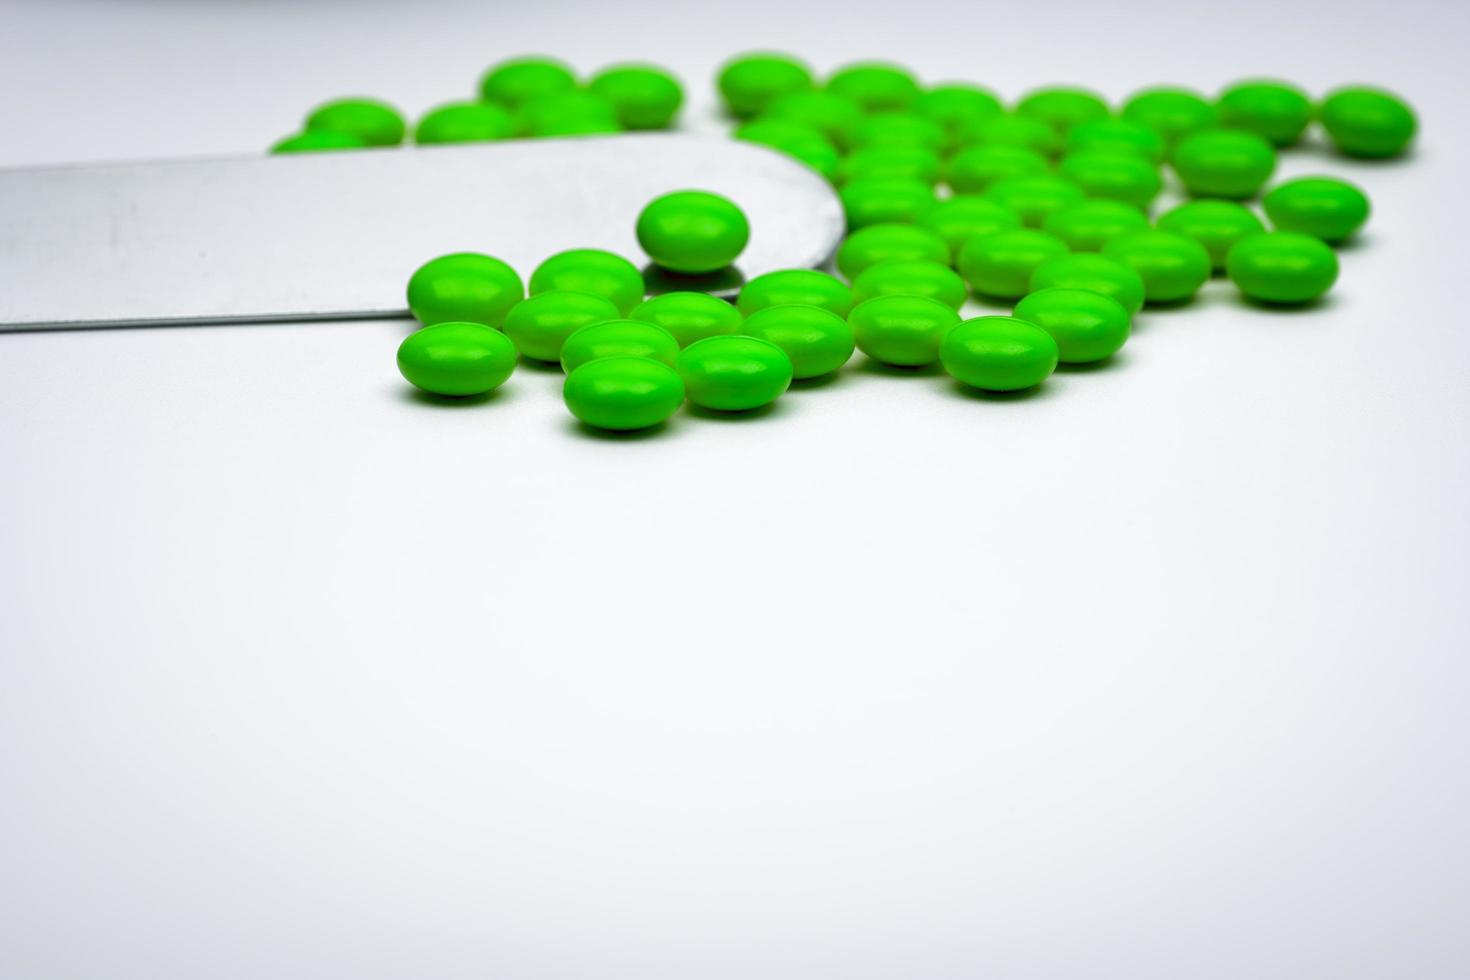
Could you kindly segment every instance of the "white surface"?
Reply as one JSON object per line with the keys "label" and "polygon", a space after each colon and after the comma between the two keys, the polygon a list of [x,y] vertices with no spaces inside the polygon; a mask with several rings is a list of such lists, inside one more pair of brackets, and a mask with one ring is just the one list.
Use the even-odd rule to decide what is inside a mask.
{"label": "white surface", "polygon": [[1374,196],[1372,231],[1345,255],[1341,288],[1324,308],[1291,316],[1244,308],[1218,283],[1196,308],[1144,315],[1123,357],[1106,371],[1062,373],[1031,399],[975,400],[934,376],[894,378],[852,366],[836,385],[791,394],[771,417],[736,423],[687,417],[653,440],[598,441],[568,425],[554,375],[522,370],[498,399],[455,409],[409,395],[392,366],[401,323],[115,331],[0,336],[0,595],[0,977],[1009,978],[1456,978],[1470,970],[1465,829],[1467,450],[1463,65],[1464,9],[1442,3],[990,8],[958,20],[949,5],[733,6],[724,16],[644,6],[8,2],[0,44],[4,164],[225,152],[268,145],[313,101],[353,89],[389,94],[414,111],[467,90],[486,62],[521,50],[556,49],[588,69],[617,56],[659,59],[681,69],[707,114],[706,79],[724,53],[771,44],[805,51],[821,66],[883,51],[937,78],[974,76],[1012,94],[1045,80],[1090,80],[1113,97],[1162,78],[1213,88],[1240,73],[1285,73],[1318,90],[1343,80],[1377,80],[1412,95],[1426,122],[1417,158],[1379,167],[1298,154],[1286,169],[1349,173]]}

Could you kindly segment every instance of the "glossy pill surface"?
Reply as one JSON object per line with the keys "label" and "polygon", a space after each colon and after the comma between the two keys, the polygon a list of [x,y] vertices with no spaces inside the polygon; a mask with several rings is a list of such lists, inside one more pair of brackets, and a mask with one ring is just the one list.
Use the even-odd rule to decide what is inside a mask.
{"label": "glossy pill surface", "polygon": [[741,328],[743,316],[733,304],[705,293],[680,291],[663,294],[644,301],[634,308],[629,315],[630,319],[651,323],[668,331],[683,348],[709,337],[737,334]]}
{"label": "glossy pill surface", "polygon": [[402,115],[388,103],[379,100],[364,98],[345,98],[326,103],[316,108],[307,117],[305,127],[306,131],[327,131],[341,133],[357,137],[367,146],[393,146],[403,142],[407,127]]}
{"label": "glossy pill surface", "polygon": [[951,255],[945,240],[934,232],[917,225],[900,223],[887,223],[867,226],[846,237],[836,253],[836,265],[843,275],[852,280],[873,265],[888,261],[926,261],[948,265]]}
{"label": "glossy pill surface", "polygon": [[940,346],[945,334],[961,320],[954,307],[927,297],[907,295],[885,295],[865,300],[856,305],[848,319],[858,348],[873,359],[887,364],[906,367],[919,367],[939,361]]}
{"label": "glossy pill surface", "polygon": [[563,344],[560,358],[563,369],[569,373],[586,363],[607,357],[637,357],[658,361],[671,366],[675,363],[680,350],[678,342],[671,334],[659,327],[645,322],[626,319],[617,319],[594,323],[583,327],[572,333]]}
{"label": "glossy pill surface", "polygon": [[620,313],[609,299],[591,294],[554,290],[533,295],[519,302],[505,316],[503,329],[524,357],[545,362],[559,362],[564,342],[576,331],[591,324],[617,319]]}
{"label": "glossy pill surface", "polygon": [[919,217],[917,225],[938,235],[949,248],[951,255],[955,256],[962,245],[971,238],[1020,227],[1020,216],[1005,205],[980,195],[956,195],[939,202]]}
{"label": "glossy pill surface", "polygon": [[1246,297],[1259,302],[1278,304],[1302,304],[1318,299],[1328,291],[1336,281],[1339,270],[1338,259],[1332,249],[1318,238],[1294,232],[1277,231],[1255,235],[1241,240],[1231,250],[1227,259],[1227,274]]}
{"label": "glossy pill surface", "polygon": [[478,323],[446,322],[423,328],[406,337],[397,351],[397,365],[403,377],[422,390],[442,396],[471,396],[485,393],[499,387],[510,377],[515,367],[517,351],[511,340],[499,331]]}
{"label": "glossy pill surface", "polygon": [[816,129],[841,150],[851,146],[857,128],[865,118],[863,110],[852,100],[830,90],[812,89],[788,94],[773,101],[763,117],[797,123]]}
{"label": "glossy pill surface", "polygon": [[1185,138],[1176,146],[1172,163],[1190,195],[1241,200],[1255,196],[1273,173],[1276,165],[1276,154],[1272,145],[1261,137],[1244,131],[1217,129],[1199,132]]}
{"label": "glossy pill surface", "polygon": [[483,102],[462,102],[442,105],[430,110],[419,122],[415,131],[415,141],[420,144],[461,143],[507,139],[518,135],[519,124],[509,111],[495,104]]}
{"label": "glossy pill surface", "polygon": [[1042,230],[1061,238],[1073,251],[1097,251],[1109,240],[1134,231],[1148,229],[1149,223],[1143,211],[1136,206],[1120,201],[1103,199],[1085,201],[1049,215],[1042,224]]}
{"label": "glossy pill surface", "polygon": [[563,386],[564,401],[571,413],[587,425],[613,431],[630,431],[652,427],[668,420],[682,406],[685,396],[684,384],[676,371],[665,363],[640,357],[618,356],[599,359],[582,365],[568,375]]}
{"label": "glossy pill surface", "polygon": [[1062,145],[1062,136],[1050,125],[1038,119],[1012,113],[967,120],[960,124],[956,138],[960,146],[1019,146],[1049,156],[1059,151]]}
{"label": "glossy pill surface", "polygon": [[1159,133],[1167,146],[1173,146],[1189,135],[1215,126],[1219,119],[1214,106],[1201,95],[1188,89],[1168,86],[1158,86],[1139,91],[1126,99],[1120,112],[1123,119],[1142,125]]}
{"label": "glossy pill surface", "polygon": [[1090,363],[1104,360],[1118,351],[1127,341],[1130,331],[1130,315],[1115,299],[1089,290],[1058,288],[1049,288],[1032,293],[1020,301],[1013,312],[1015,317],[1035,324],[1050,334],[1057,345],[1059,361],[1063,363]]}
{"label": "glossy pill surface", "polygon": [[919,85],[911,73],[899,65],[883,62],[859,62],[846,65],[838,69],[827,79],[827,91],[852,100],[866,113],[906,109],[920,93]]}
{"label": "glossy pill surface", "polygon": [[1106,101],[1098,94],[1088,89],[1068,86],[1047,86],[1030,92],[1021,98],[1016,105],[1015,112],[1019,115],[1037,120],[1050,126],[1061,138],[1075,126],[1093,120],[1111,116],[1111,110]]}
{"label": "glossy pill surface", "polygon": [[1092,253],[1076,253],[1051,260],[1038,267],[1032,276],[1029,285],[1032,292],[1050,289],[1085,290],[1109,297],[1118,303],[1130,317],[1141,310],[1145,299],[1144,281],[1132,268],[1104,256]]}
{"label": "glossy pill surface", "polygon": [[1141,157],[1155,164],[1161,163],[1165,157],[1166,145],[1162,136],[1155,130],[1138,122],[1110,117],[1090,121],[1075,126],[1066,136],[1064,149],[1069,153],[1095,152],[1128,154]]}
{"label": "glossy pill surface", "polygon": [[407,303],[414,317],[425,326],[443,322],[470,322],[499,327],[510,309],[525,296],[525,288],[518,274],[506,263],[493,257],[477,253],[453,253],[430,260],[412,274],[407,287]]}
{"label": "glossy pill surface", "polygon": [[1136,154],[1112,151],[1091,150],[1069,153],[1058,166],[1057,174],[1073,182],[1084,191],[1087,197],[1120,201],[1146,210],[1163,189],[1163,180],[1158,167],[1148,159]]}
{"label": "glossy pill surface", "polygon": [[937,183],[941,175],[943,164],[937,153],[923,146],[911,145],[876,145],[855,150],[842,161],[841,174],[844,183],[869,177],[905,178],[918,180],[931,186]]}
{"label": "glossy pill surface", "polygon": [[898,222],[913,222],[936,203],[937,198],[933,187],[925,182],[914,178],[894,177],[867,177],[849,182],[839,193],[849,231],[854,231],[874,224]]}
{"label": "glossy pill surface", "polygon": [[542,56],[526,56],[505,60],[491,67],[482,78],[480,88],[483,99],[514,110],[534,100],[545,96],[573,90],[578,83],[570,66],[556,59]]}
{"label": "glossy pill surface", "polygon": [[731,199],[707,191],[688,190],[668,193],[656,198],[644,207],[637,220],[636,233],[640,244],[656,264],[676,272],[694,274],[716,271],[733,263],[749,242],[750,226],[742,210]]}
{"label": "glossy pill surface", "polygon": [[858,305],[875,297],[894,295],[914,296],[932,299],[956,310],[964,303],[968,292],[964,279],[946,264],[924,260],[909,261],[887,261],[870,266],[852,281],[854,303]]}
{"label": "glossy pill surface", "polygon": [[762,112],[776,99],[784,95],[809,89],[813,86],[813,76],[808,66],[799,59],[786,54],[761,52],[740,55],[728,61],[720,70],[717,79],[717,86],[728,113],[740,119],[752,118]]}
{"label": "glossy pill surface", "polygon": [[945,182],[958,194],[979,193],[985,191],[995,182],[1008,177],[1044,174],[1050,169],[1049,161],[1037,150],[1027,147],[1004,144],[974,146],[961,150],[950,159],[945,170]]}
{"label": "glossy pill surface", "polygon": [[850,359],[855,348],[853,330],[844,317],[824,308],[799,305],[770,306],[751,314],[746,320],[742,329],[743,334],[771,342],[782,349],[792,361],[794,379],[806,379],[824,376],[840,368]]}
{"label": "glossy pill surface", "polygon": [[590,293],[610,300],[623,315],[644,299],[645,286],[641,273],[631,262],[616,254],[599,249],[573,249],[556,254],[546,259],[533,272],[528,286],[531,294],[555,290]]}
{"label": "glossy pill surface", "polygon": [[1291,146],[1298,142],[1312,118],[1313,108],[1309,96],[1298,87],[1284,82],[1264,80],[1249,80],[1233,84],[1224,90],[1217,101],[1220,125],[1252,132],[1279,147]]}
{"label": "glossy pill surface", "polygon": [[1152,230],[1130,234],[1113,240],[1104,246],[1101,254],[1133,269],[1144,282],[1146,303],[1178,303],[1192,298],[1209,278],[1212,268],[1209,254],[1203,245],[1188,237],[1164,231]]}
{"label": "glossy pill surface", "polygon": [[1000,203],[1017,214],[1025,226],[1037,228],[1051,215],[1082,202],[1086,195],[1081,186],[1067,177],[1057,174],[1042,173],[1004,178],[993,183],[985,192],[985,196]]}
{"label": "glossy pill surface", "polygon": [[1281,183],[1267,193],[1263,200],[1263,206],[1275,229],[1312,235],[1330,244],[1342,243],[1359,231],[1367,221],[1370,213],[1370,203],[1363,191],[1347,181],[1329,177],[1299,177]]}
{"label": "glossy pill surface", "polygon": [[519,108],[519,116],[527,133],[533,136],[549,137],[621,132],[622,125],[612,104],[602,97],[588,90],[574,89],[536,97]]}
{"label": "glossy pill surface", "polygon": [[940,346],[940,359],[949,374],[965,384],[984,390],[1001,392],[1023,390],[1039,384],[1052,374],[1059,360],[1057,343],[1046,331],[1032,323],[1012,317],[985,316],[963,321],[948,331]]}
{"label": "glossy pill surface", "polygon": [[939,123],[951,140],[957,139],[963,126],[1003,113],[1003,107],[999,97],[989,89],[968,83],[955,82],[933,86],[919,94],[910,105],[910,111]]}
{"label": "glossy pill surface", "polygon": [[1262,220],[1249,208],[1235,201],[1212,199],[1184,202],[1158,218],[1157,227],[1161,230],[1185,236],[1199,242],[1209,253],[1213,270],[1218,271],[1225,269],[1225,259],[1231,247],[1242,238],[1265,230]]}
{"label": "glossy pill surface", "polygon": [[680,352],[676,367],[684,383],[688,400],[697,406],[720,411],[747,411],[769,405],[787,390],[793,378],[793,365],[787,354],[778,346],[768,341],[748,336],[719,336],[698,341]]}
{"label": "glossy pill surface", "polygon": [[683,102],[683,90],[677,78],[664,69],[651,65],[625,64],[611,66],[596,73],[589,81],[589,90],[610,102],[623,128],[634,130],[654,130],[667,128],[671,125]]}
{"label": "glossy pill surface", "polygon": [[912,113],[904,112],[887,112],[868,116],[853,130],[853,149],[876,146],[921,146],[937,152],[948,143],[948,136],[942,127],[934,121]]}
{"label": "glossy pill surface", "polygon": [[1330,138],[1339,151],[1349,156],[1374,159],[1392,157],[1403,153],[1412,142],[1417,130],[1417,118],[1411,107],[1397,95],[1382,89],[1365,86],[1350,86],[1335,90],[1327,95],[1319,108],[1319,117]]}
{"label": "glossy pill surface", "polygon": [[1066,255],[1068,251],[1066,244],[1055,236],[1033,229],[1017,229],[974,238],[963,245],[957,258],[958,271],[976,292],[995,298],[1018,299],[1028,291],[1031,277],[1038,267],[1050,260]]}
{"label": "glossy pill surface", "polygon": [[740,311],[748,317],[758,311],[773,306],[803,305],[823,308],[844,318],[854,304],[850,287],[830,275],[815,270],[793,269],[766,273],[747,282],[740,292],[737,301]]}

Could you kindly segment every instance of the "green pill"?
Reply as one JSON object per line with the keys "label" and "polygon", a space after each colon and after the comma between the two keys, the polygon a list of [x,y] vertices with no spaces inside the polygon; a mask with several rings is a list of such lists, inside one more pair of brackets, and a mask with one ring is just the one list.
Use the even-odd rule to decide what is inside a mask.
{"label": "green pill", "polygon": [[398,348],[397,362],[400,373],[413,385],[432,394],[447,396],[471,396],[485,393],[500,387],[513,373],[517,355],[515,345],[503,334],[482,324],[463,322],[446,322],[420,329],[407,337]]}
{"label": "green pill", "polygon": [[1058,237],[1074,251],[1096,252],[1109,240],[1134,231],[1145,230],[1150,226],[1146,215],[1136,206],[1115,200],[1095,199],[1082,202],[1048,215],[1041,226],[1043,230]]}
{"label": "green pill", "polygon": [[1136,154],[1105,151],[1080,151],[1067,155],[1058,166],[1057,175],[1067,178],[1081,188],[1088,197],[1120,201],[1146,210],[1163,189],[1163,181],[1158,167],[1147,159]]}
{"label": "green pill", "polygon": [[936,234],[948,246],[951,256],[955,256],[966,241],[981,236],[1019,228],[1021,223],[1019,215],[1011,208],[983,196],[961,194],[942,200],[918,218],[917,225]]}
{"label": "green pill", "polygon": [[623,127],[632,130],[658,130],[670,127],[683,102],[684,94],[679,81],[669,72],[656,66],[637,64],[623,64],[608,67],[595,74],[589,81],[589,89],[610,103]]}
{"label": "green pill", "polygon": [[1264,209],[1276,229],[1312,235],[1330,244],[1340,243],[1350,238],[1362,228],[1370,214],[1369,199],[1359,188],[1344,180],[1328,177],[1301,177],[1286,181],[1269,191],[1263,199]]}
{"label": "green pill", "polygon": [[880,145],[854,150],[842,163],[841,174],[844,183],[871,177],[914,179],[932,186],[938,182],[942,169],[942,161],[937,153],[922,146]]}
{"label": "green pill", "polygon": [[918,96],[921,90],[913,75],[901,66],[883,62],[858,62],[841,67],[828,78],[826,86],[827,90],[852,101],[867,113],[906,109]]}
{"label": "green pill", "polygon": [[1020,301],[1013,312],[1016,318],[1035,324],[1050,334],[1057,346],[1059,362],[1072,364],[1093,363],[1110,357],[1124,345],[1130,335],[1130,317],[1128,311],[1114,299],[1102,294],[1083,289],[1049,288],[1032,293]]}
{"label": "green pill", "polygon": [[840,190],[839,197],[843,206],[849,231],[854,231],[874,224],[900,222],[912,223],[936,203],[937,198],[933,187],[919,179],[896,177],[868,177],[850,182]]}
{"label": "green pill", "polygon": [[850,99],[831,91],[814,89],[784,95],[772,102],[762,117],[796,123],[815,129],[841,150],[851,146],[857,129],[864,119],[864,111]]}
{"label": "green pill", "polygon": [[771,404],[790,387],[794,370],[792,361],[780,347],[766,340],[745,336],[718,336],[698,341],[680,352],[676,367],[684,383],[688,400],[697,406],[718,411],[747,411]]}
{"label": "green pill", "polygon": [[1213,270],[1224,271],[1226,257],[1231,247],[1242,238],[1266,230],[1260,218],[1246,206],[1234,201],[1207,199],[1184,203],[1160,216],[1157,225],[1160,230],[1181,235],[1196,241],[1208,251]]}
{"label": "green pill", "polygon": [[1004,178],[993,183],[985,192],[986,196],[1015,212],[1027,227],[1038,227],[1051,215],[1082,202],[1086,196],[1084,190],[1076,182],[1058,174],[1033,174]]}
{"label": "green pill", "polygon": [[564,370],[569,373],[586,363],[607,357],[631,357],[646,358],[674,366],[680,350],[678,342],[668,331],[649,323],[627,319],[614,319],[590,324],[575,331],[566,340],[562,347],[560,360]]}
{"label": "green pill", "polygon": [[1176,146],[1183,138],[1218,125],[1218,114],[1214,106],[1197,92],[1182,88],[1161,86],[1146,89],[1134,94],[1124,102],[1121,112],[1122,119],[1142,125],[1159,133],[1167,146]]}
{"label": "green pill", "polygon": [[1018,299],[1029,290],[1031,277],[1042,264],[1069,253],[1066,244],[1056,236],[1034,229],[1023,228],[972,238],[961,247],[957,259],[958,271],[976,292],[996,298]]}
{"label": "green pill", "polygon": [[947,134],[938,123],[918,115],[910,113],[889,112],[875,114],[864,119],[854,130],[852,147],[857,148],[877,146],[919,146],[935,151],[941,150],[948,142]]}
{"label": "green pill", "polygon": [[1151,230],[1129,234],[1110,241],[1102,248],[1102,255],[1133,269],[1144,282],[1146,301],[1150,303],[1178,303],[1192,298],[1211,276],[1211,262],[1209,254],[1203,245],[1191,238],[1165,231]]}
{"label": "green pill", "polygon": [[1117,302],[1130,317],[1141,311],[1145,298],[1145,288],[1142,278],[1131,267],[1097,254],[1081,253],[1054,258],[1038,267],[1030,278],[1029,287],[1031,293],[1053,289],[1084,290],[1100,294]]}
{"label": "green pill", "polygon": [[1254,235],[1241,240],[1231,249],[1227,259],[1227,274],[1246,297],[1262,303],[1297,305],[1310,302],[1323,296],[1336,281],[1339,271],[1338,257],[1329,246],[1314,236],[1286,231],[1278,231]]}
{"label": "green pill", "polygon": [[858,348],[871,358],[886,364],[904,367],[919,367],[939,361],[941,343],[946,333],[961,320],[954,307],[928,297],[913,295],[881,295],[860,302],[852,311],[848,319]]}
{"label": "green pill", "polygon": [[272,146],[269,152],[273,154],[283,154],[307,152],[320,152],[362,148],[366,145],[360,137],[351,134],[328,131],[307,131],[282,139]]}
{"label": "green pill", "polygon": [[803,269],[790,269],[767,273],[750,280],[742,287],[737,300],[738,309],[747,317],[761,310],[776,306],[814,306],[830,311],[840,318],[846,316],[853,304],[852,292],[849,287],[834,277],[819,271]]}
{"label": "green pill", "polygon": [[669,270],[686,274],[701,274],[715,271],[731,265],[749,242],[750,226],[741,209],[732,201],[720,195],[704,191],[689,190],[668,193],[656,198],[644,207],[637,220],[636,233],[640,244],[655,263]]}
{"label": "green pill", "polygon": [[951,142],[957,140],[964,126],[1003,113],[1003,106],[997,95],[990,90],[973,84],[956,82],[934,86],[920,93],[910,105],[910,111],[939,124]]}
{"label": "green pill", "polygon": [[1111,116],[1111,110],[1105,100],[1095,92],[1083,88],[1064,86],[1049,86],[1031,91],[1020,99],[1015,110],[1018,115],[1034,119],[1050,126],[1059,137],[1064,137],[1073,127],[1086,122]]}
{"label": "green pill", "polygon": [[1393,157],[1403,153],[1411,143],[1417,130],[1417,118],[1410,106],[1397,95],[1382,89],[1363,86],[1351,86],[1337,89],[1326,96],[1319,109],[1319,117],[1330,138],[1340,152],[1348,156],[1373,159]]}
{"label": "green pill", "polygon": [[964,303],[968,292],[964,280],[948,265],[933,261],[917,260],[913,261],[886,261],[870,266],[855,278],[852,284],[854,303],[859,304],[876,297],[893,295],[916,296],[932,299],[956,310]]}
{"label": "green pill", "polygon": [[1285,82],[1262,80],[1250,80],[1236,83],[1226,88],[1216,101],[1220,124],[1227,128],[1244,130],[1258,135],[1277,147],[1288,147],[1298,142],[1312,118],[1313,110],[1310,98],[1300,88]]}
{"label": "green pill", "polygon": [[556,254],[546,259],[532,272],[528,291],[533,295],[553,290],[589,293],[609,299],[623,315],[644,299],[645,286],[641,273],[631,262],[613,253],[596,249],[573,249]]}
{"label": "green pill", "polygon": [[1271,144],[1259,136],[1245,131],[1216,129],[1199,132],[1185,138],[1175,148],[1172,163],[1190,195],[1241,200],[1256,196],[1276,167],[1276,152]]}
{"label": "green pill", "polygon": [[853,330],[843,316],[821,307],[801,305],[768,306],[751,314],[745,321],[743,333],[775,344],[787,354],[793,365],[794,378],[801,380],[823,376],[837,370],[849,360],[855,348]]}
{"label": "green pill", "polygon": [[527,294],[519,276],[509,265],[498,259],[478,253],[453,253],[430,260],[413,272],[407,287],[407,303],[414,317],[425,326],[446,322],[469,322],[500,327],[508,311]]}
{"label": "green pill", "polygon": [[591,324],[618,319],[619,311],[609,299],[591,294],[554,290],[537,294],[521,301],[509,310],[504,319],[503,330],[525,357],[545,362],[559,362],[566,339],[580,329]]}
{"label": "green pill", "polygon": [[960,125],[956,141],[962,146],[1017,146],[1032,150],[1045,156],[1052,156],[1061,148],[1062,138],[1054,128],[1041,120],[1014,114],[1004,114],[965,121]]}
{"label": "green pill", "polygon": [[578,85],[571,67],[556,59],[542,56],[524,56],[503,61],[491,67],[481,79],[480,90],[483,99],[514,110],[542,97],[573,90]]}
{"label": "green pill", "polygon": [[777,53],[750,53],[740,55],[725,63],[717,77],[717,86],[727,111],[738,119],[747,119],[762,113],[777,99],[784,95],[811,89],[814,83],[812,72],[806,64],[793,56]]}
{"label": "green pill", "polygon": [[934,232],[911,224],[890,223],[867,226],[847,237],[837,251],[836,262],[838,268],[850,281],[877,263],[894,261],[907,262],[922,261],[947,265],[951,257],[950,249],[942,238]]}
{"label": "green pill", "polygon": [[1165,157],[1166,147],[1163,137],[1155,130],[1138,122],[1116,118],[1102,118],[1079,124],[1068,133],[1064,147],[1068,154],[1092,153],[1127,154],[1140,157],[1155,164],[1161,163]]}
{"label": "green pill", "polygon": [[406,124],[401,114],[386,102],[367,98],[345,98],[326,103],[313,110],[306,119],[305,128],[308,132],[333,132],[356,137],[366,146],[392,146],[402,143],[406,132]]}
{"label": "green pill", "polygon": [[587,135],[619,132],[623,129],[615,109],[606,99],[587,90],[572,90],[536,97],[519,108],[519,113],[525,130],[532,136],[545,137]]}
{"label": "green pill", "polygon": [[682,348],[698,341],[712,337],[739,333],[744,318],[735,306],[725,300],[704,293],[681,291],[663,294],[644,301],[631,311],[628,318],[653,324],[671,333]]}
{"label": "green pill", "polygon": [[568,374],[563,387],[564,401],[572,415],[587,425],[613,431],[630,431],[649,428],[667,421],[682,406],[685,396],[684,384],[678,373],[667,364],[645,358],[630,356],[615,356],[587,362]]}
{"label": "green pill", "polygon": [[425,114],[416,127],[415,139],[418,144],[458,143],[501,140],[517,136],[519,128],[516,118],[499,105],[483,102],[461,102],[438,106]]}
{"label": "green pill", "polygon": [[1014,145],[999,144],[973,146],[961,150],[951,157],[945,170],[945,181],[956,194],[982,193],[997,181],[1005,178],[1044,174],[1050,169],[1049,160],[1034,149]]}
{"label": "green pill", "polygon": [[776,119],[760,119],[737,128],[733,135],[735,139],[767,146],[794,158],[816,171],[829,181],[835,182],[839,176],[843,160],[837,148],[818,130],[802,124]]}
{"label": "green pill", "polygon": [[1019,318],[1002,316],[984,316],[962,321],[946,333],[940,347],[940,359],[946,371],[962,383],[984,390],[1005,392],[1023,390],[1038,385],[1053,373],[1059,360],[1058,346],[1052,336],[1039,326]]}

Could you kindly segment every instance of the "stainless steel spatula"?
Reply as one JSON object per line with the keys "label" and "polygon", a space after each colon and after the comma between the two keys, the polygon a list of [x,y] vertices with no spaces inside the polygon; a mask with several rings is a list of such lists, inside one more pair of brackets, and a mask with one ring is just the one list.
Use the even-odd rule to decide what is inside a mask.
{"label": "stainless steel spatula", "polygon": [[729,295],[742,279],[780,268],[817,266],[831,254],[843,232],[842,208],[829,185],[814,172],[767,148],[723,138],[652,134],[401,149],[7,170],[0,172],[0,330],[405,316],[404,287],[413,269],[431,257],[454,251],[484,251],[507,261],[525,276],[547,255],[574,247],[604,248],[637,260],[643,256],[634,236],[635,217],[648,200],[669,190],[699,188],[727,195],[746,211],[753,235],[733,274],[709,281],[659,283],[659,288],[700,288]]}

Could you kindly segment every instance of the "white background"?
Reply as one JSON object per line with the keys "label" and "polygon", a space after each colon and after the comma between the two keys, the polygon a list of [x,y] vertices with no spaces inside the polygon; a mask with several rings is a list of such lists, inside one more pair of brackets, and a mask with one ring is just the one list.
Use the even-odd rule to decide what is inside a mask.
{"label": "white background", "polygon": [[669,63],[688,80],[692,129],[714,127],[709,78],[726,54],[754,46],[799,50],[820,67],[885,54],[936,80],[979,79],[1012,97],[1044,81],[1087,81],[1114,98],[1159,80],[1213,89],[1241,74],[1284,74],[1319,92],[1342,81],[1376,81],[1409,94],[1425,122],[1414,159],[1366,166],[1304,149],[1282,169],[1347,174],[1370,191],[1376,212],[1327,304],[1295,315],[1247,308],[1220,282],[1190,309],[1142,314],[1126,351],[1105,370],[1061,372],[1031,398],[978,399],[933,374],[894,378],[855,361],[834,385],[791,393],[769,416],[736,422],[684,417],[652,439],[598,440],[569,424],[555,374],[522,369],[498,398],[453,409],[415,398],[394,370],[402,322],[0,334],[0,977],[9,978],[1161,978],[1452,978],[1470,973],[1466,690],[1467,398],[1465,135],[1464,7],[1443,2],[1167,4],[702,4],[93,2],[2,0],[0,16],[0,165],[260,151],[321,99],[355,91],[385,95],[412,112],[469,93],[486,63],[520,51],[553,51],[588,69],[629,57]]}

